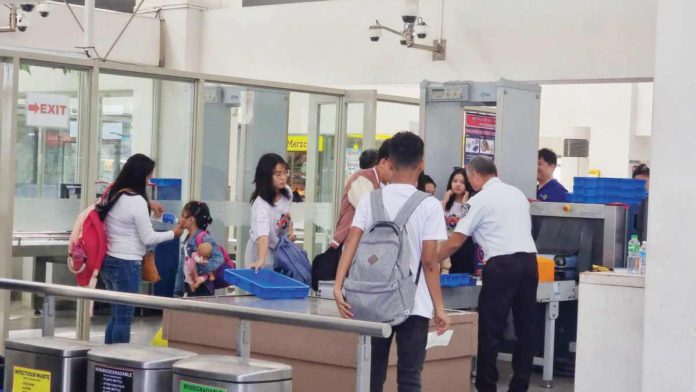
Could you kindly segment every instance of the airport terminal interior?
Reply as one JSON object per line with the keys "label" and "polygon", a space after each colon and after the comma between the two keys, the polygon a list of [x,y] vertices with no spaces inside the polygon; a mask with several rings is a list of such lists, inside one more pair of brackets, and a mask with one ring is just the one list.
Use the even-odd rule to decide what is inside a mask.
{"label": "airport terminal interior", "polygon": [[[692,168],[696,165],[696,53],[695,0],[486,0],[0,0],[0,391],[180,391],[229,392],[400,391],[485,391],[674,392],[696,391],[696,287],[688,276],[696,276],[691,244],[696,230],[689,222],[696,191]],[[395,188],[424,198],[402,228],[389,213],[391,204],[408,205],[409,194],[394,202]],[[528,254],[533,275],[501,281],[516,270],[522,256]],[[389,256],[396,263],[383,283],[372,266]],[[376,215],[374,195],[384,196],[384,222]],[[423,219],[428,202],[436,207],[436,223]],[[346,317],[342,303],[353,300],[353,317]],[[411,277],[395,278],[406,258],[405,267]],[[385,316],[399,305],[400,321]]]}

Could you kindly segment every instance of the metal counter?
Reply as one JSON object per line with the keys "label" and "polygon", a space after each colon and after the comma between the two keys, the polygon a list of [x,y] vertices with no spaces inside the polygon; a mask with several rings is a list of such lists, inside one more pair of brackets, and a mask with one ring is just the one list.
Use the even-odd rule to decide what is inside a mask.
{"label": "metal counter", "polygon": [[12,242],[12,257],[56,258],[56,261],[65,263],[67,257],[70,232],[14,232]]}
{"label": "metal counter", "polygon": [[[578,296],[578,284],[574,281],[556,281],[558,282],[539,283],[537,291],[537,302],[546,304],[546,311],[544,337],[544,354],[543,358],[534,357],[534,364],[543,366],[543,379],[546,388],[550,388],[553,377],[555,334],[555,323],[559,313],[559,302],[577,300]],[[482,283],[479,279],[476,286],[442,287],[443,300],[446,308],[451,309],[473,309],[477,308]],[[511,361],[511,354],[501,353],[498,358]]]}
{"label": "metal counter", "polygon": [[54,336],[54,313],[55,297],[79,298],[158,309],[164,309],[224,316],[237,318],[241,320],[237,336],[237,345],[238,355],[246,360],[250,359],[250,321],[257,321],[347,332],[359,335],[357,342],[357,359],[356,392],[369,392],[371,353],[371,336],[388,337],[391,333],[391,326],[383,323],[343,319],[338,314],[334,302],[311,298],[296,300],[265,300],[254,297],[214,297],[195,300],[168,298],[60,285],[0,278],[0,289],[14,290],[38,293],[45,295],[42,332],[43,336]]}

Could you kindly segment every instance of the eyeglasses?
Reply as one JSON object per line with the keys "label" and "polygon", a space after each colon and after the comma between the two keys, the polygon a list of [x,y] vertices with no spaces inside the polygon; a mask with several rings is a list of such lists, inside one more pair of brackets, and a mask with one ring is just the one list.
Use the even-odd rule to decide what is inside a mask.
{"label": "eyeglasses", "polygon": [[288,177],[290,173],[289,170],[284,170],[286,171],[277,171],[273,173],[274,176],[279,177]]}

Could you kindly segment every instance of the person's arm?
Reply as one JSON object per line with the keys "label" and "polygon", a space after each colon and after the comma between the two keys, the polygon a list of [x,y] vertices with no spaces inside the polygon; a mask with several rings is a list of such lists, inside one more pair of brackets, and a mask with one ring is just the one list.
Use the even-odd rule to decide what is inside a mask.
{"label": "person's arm", "polygon": [[153,215],[157,218],[161,217],[164,213],[164,209],[163,205],[158,202],[153,201],[149,201],[149,207]]}
{"label": "person's arm", "polygon": [[446,206],[449,201],[452,196],[453,198],[453,192],[452,190],[448,190],[444,195],[443,199],[441,201],[441,205],[443,210],[446,210]]}
{"label": "person's arm", "polygon": [[212,252],[209,258],[208,257],[208,262],[203,269],[205,273],[209,273],[214,272],[224,263],[224,257],[219,247],[214,239],[211,235],[207,234],[203,237],[202,242],[210,244],[212,248]]}
{"label": "person's arm", "polygon": [[438,251],[436,253],[436,259],[438,263],[452,256],[465,242],[468,237],[461,233],[457,232],[453,232],[449,239],[441,244]]}
{"label": "person's arm", "polygon": [[262,198],[257,198],[252,205],[251,212],[251,230],[258,236],[255,240],[257,248],[257,256],[256,260],[251,261],[249,268],[257,270],[263,267],[268,250],[269,243],[270,227],[271,222],[270,215],[270,207]]}
{"label": "person's arm", "polygon": [[438,241],[434,240],[428,240],[422,242],[422,255],[421,260],[423,272],[434,308],[434,321],[438,335],[440,335],[446,331],[450,323],[450,319],[445,310],[440,284],[440,275],[439,260],[436,259]]}
{"label": "person's arm", "polygon": [[250,265],[251,269],[259,270],[265,263],[265,259],[268,252],[269,238],[266,234],[257,238],[256,242],[257,248],[257,260]]}
{"label": "person's arm", "polygon": [[180,236],[182,231],[179,225],[176,226],[174,230],[163,232],[156,232],[152,227],[148,210],[147,204],[143,198],[139,196],[129,196],[123,195],[120,200],[127,201],[129,204],[129,208],[132,208],[134,221],[138,235],[145,246],[154,245],[173,239],[176,235]]}
{"label": "person's arm", "polygon": [[363,234],[363,230],[357,227],[351,227],[349,234],[343,246],[343,251],[338,265],[335,279],[334,296],[341,317],[346,318],[352,318],[353,316],[350,305],[346,302],[342,292],[343,283],[350,267],[358,245]]}

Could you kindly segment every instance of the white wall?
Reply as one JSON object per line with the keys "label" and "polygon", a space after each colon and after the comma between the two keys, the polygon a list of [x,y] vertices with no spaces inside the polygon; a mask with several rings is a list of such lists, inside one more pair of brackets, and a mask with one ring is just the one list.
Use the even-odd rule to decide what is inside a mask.
{"label": "white wall", "polygon": [[616,84],[566,85],[543,85],[541,97],[540,137],[566,137],[565,133],[573,127],[590,127],[590,142],[589,169],[600,169],[603,177],[625,177],[629,175],[629,159],[649,160],[649,136],[636,136],[637,128],[643,134],[649,135],[650,129],[652,86],[648,83],[631,84],[627,83]]}
{"label": "white wall", "polygon": [[[401,47],[396,36],[385,33],[379,43],[371,43],[367,37],[368,26],[378,19],[385,25],[400,28],[400,0],[336,0],[260,7],[214,9],[205,13],[201,48],[202,70],[206,72],[319,85],[418,84],[422,79],[443,80],[494,80],[501,77],[523,80],[569,80],[611,78],[652,77],[653,71],[655,16],[655,0],[590,0],[582,1],[568,0],[546,1],[541,0],[447,1],[444,29],[448,47],[447,62],[432,62],[429,53]],[[420,13],[436,31],[438,0],[422,0]]]}
{"label": "white wall", "polygon": [[693,180],[693,168],[696,164],[694,123],[696,125],[696,72],[696,54],[693,49],[696,45],[696,24],[692,18],[696,13],[696,3],[692,0],[659,0],[655,69],[653,133],[651,157],[651,187],[648,236],[650,242],[646,276],[644,342],[642,390],[647,392],[658,391],[696,391],[696,309],[694,302],[696,287],[693,282],[696,271],[693,248],[696,229],[689,218],[696,192],[696,184]]}
{"label": "white wall", "polygon": [[[29,16],[31,25],[26,32],[0,33],[0,47],[25,50],[29,48],[39,50],[43,50],[65,54],[82,56],[81,51],[75,47],[83,46],[83,34],[65,5],[61,3],[51,3],[51,12],[48,18],[41,18],[35,10]],[[150,17],[136,16],[110,55],[109,60],[131,63],[150,65],[157,65],[159,60],[159,52],[160,30],[159,21]],[[94,33],[95,44],[100,55],[104,56],[129,18],[129,14],[100,10],[95,10]],[[8,10],[4,7],[0,7],[0,20],[4,26],[8,18]],[[79,6],[72,7],[82,24],[83,14],[83,8]]]}

